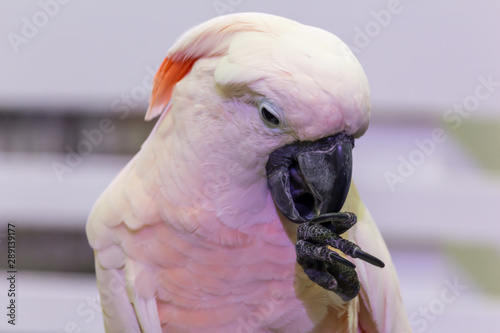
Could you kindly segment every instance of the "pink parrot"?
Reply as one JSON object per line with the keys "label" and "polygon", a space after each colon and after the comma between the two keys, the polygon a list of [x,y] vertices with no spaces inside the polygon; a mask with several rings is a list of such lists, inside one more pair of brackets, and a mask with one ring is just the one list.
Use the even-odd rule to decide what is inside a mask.
{"label": "pink parrot", "polygon": [[370,99],[369,85],[362,67],[347,46],[332,33],[276,16],[258,13],[241,13],[214,18],[186,32],[172,47],[157,74],[146,121],[159,117],[154,129],[137,154],[118,175],[97,201],[88,220],[87,235],[95,254],[95,266],[106,332],[364,332],[411,333],[400,293],[396,272],[383,239],[351,181],[353,141],[366,131],[369,121]]}

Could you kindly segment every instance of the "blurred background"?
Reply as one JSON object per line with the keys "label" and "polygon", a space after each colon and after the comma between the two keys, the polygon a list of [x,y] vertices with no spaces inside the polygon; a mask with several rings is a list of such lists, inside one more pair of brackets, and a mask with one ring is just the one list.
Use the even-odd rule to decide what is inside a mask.
{"label": "blurred background", "polygon": [[93,255],[86,241],[84,230],[87,216],[98,196],[138,149],[154,124],[143,121],[154,74],[175,39],[188,28],[218,15],[237,12],[256,11],[276,14],[325,29],[337,35],[351,47],[363,66],[371,83],[373,104],[371,126],[354,150],[354,177],[363,199],[371,211],[385,238],[398,270],[407,312],[415,332],[497,332],[500,322],[500,117],[500,3],[491,1],[319,1],[210,0],[196,1],[92,1],[41,0],[37,1],[1,1],[0,6],[0,229],[2,254],[6,248],[7,223],[15,224],[17,240],[17,319],[15,327],[7,324],[7,257],[0,258],[1,332],[104,332],[93,272]]}

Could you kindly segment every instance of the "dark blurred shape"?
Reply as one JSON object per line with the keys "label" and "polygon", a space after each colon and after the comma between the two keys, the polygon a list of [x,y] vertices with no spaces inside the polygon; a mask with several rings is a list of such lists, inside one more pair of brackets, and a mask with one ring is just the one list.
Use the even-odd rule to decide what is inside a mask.
{"label": "dark blurred shape", "polygon": [[[64,230],[38,229],[28,229],[16,228],[16,270],[23,270],[57,271],[64,272],[94,272],[94,263],[93,252],[89,245],[85,234],[83,230]],[[0,270],[6,271],[7,260],[0,260]],[[6,242],[2,242],[2,253],[6,253]],[[15,223],[18,227],[23,223]]]}
{"label": "dark blurred shape", "polygon": [[144,121],[142,113],[132,113],[122,120],[116,114],[98,114],[85,112],[84,110],[67,112],[49,112],[49,110],[35,110],[27,111],[21,110],[0,110],[0,152],[9,152],[60,153],[67,154],[68,146],[75,151],[79,142],[87,139],[85,134],[99,129],[102,120],[106,118],[112,129],[109,133],[103,133],[103,140],[92,147],[92,153],[111,154],[134,154],[139,150],[140,146],[150,132],[155,122],[148,122]]}

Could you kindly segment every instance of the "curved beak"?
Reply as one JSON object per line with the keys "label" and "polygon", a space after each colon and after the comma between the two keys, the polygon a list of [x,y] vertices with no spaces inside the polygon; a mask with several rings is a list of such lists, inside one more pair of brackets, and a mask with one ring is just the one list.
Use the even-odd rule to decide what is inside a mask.
{"label": "curved beak", "polygon": [[270,156],[266,166],[268,185],[275,204],[286,217],[293,222],[298,223],[306,222],[321,214],[336,212],[340,211],[346,199],[350,186],[352,171],[352,151],[354,144],[354,139],[344,133],[339,134],[312,142],[297,142],[277,149]]}

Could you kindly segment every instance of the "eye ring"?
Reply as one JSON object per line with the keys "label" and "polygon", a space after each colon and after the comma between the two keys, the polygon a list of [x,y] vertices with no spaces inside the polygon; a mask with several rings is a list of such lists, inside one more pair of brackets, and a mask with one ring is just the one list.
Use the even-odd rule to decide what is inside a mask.
{"label": "eye ring", "polygon": [[259,110],[260,116],[265,125],[270,128],[277,128],[281,126],[282,125],[282,121],[280,119],[278,115],[278,111],[273,105],[266,101],[262,101],[259,106]]}

